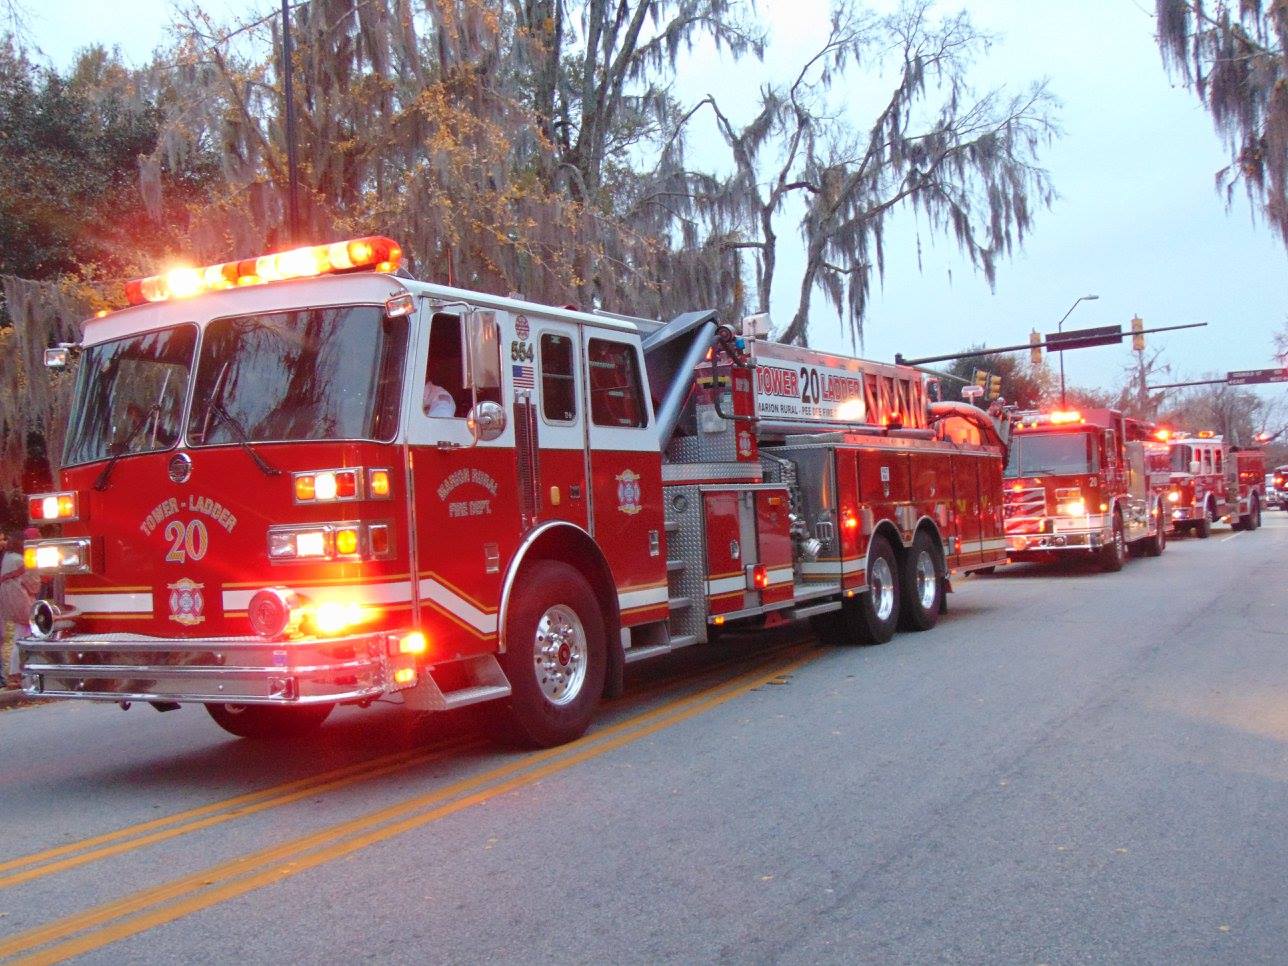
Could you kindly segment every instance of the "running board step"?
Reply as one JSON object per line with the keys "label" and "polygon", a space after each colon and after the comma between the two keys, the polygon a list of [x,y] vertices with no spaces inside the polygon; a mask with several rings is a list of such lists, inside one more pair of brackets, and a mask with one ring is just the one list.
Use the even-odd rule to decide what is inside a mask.
{"label": "running board step", "polygon": [[682,571],[687,567],[686,563],[683,559],[667,560],[667,569],[668,573],[672,573]]}
{"label": "running board step", "polygon": [[687,597],[673,597],[668,600],[669,609],[673,612],[687,609],[692,606],[692,600]]}
{"label": "running board step", "polygon": [[428,670],[422,671],[419,683],[414,687],[401,692],[407,707],[412,710],[437,712],[451,710],[482,702],[506,697],[511,694],[511,687],[494,655],[485,654],[460,663],[469,673],[469,683],[464,687],[444,692]]}
{"label": "running board step", "polygon": [[670,643],[628,648],[624,653],[626,664],[641,660],[670,653],[673,647]]}
{"label": "running board step", "polygon": [[446,710],[450,710],[494,699],[508,697],[511,692],[510,685],[484,685],[466,688],[444,693],[443,697]]}

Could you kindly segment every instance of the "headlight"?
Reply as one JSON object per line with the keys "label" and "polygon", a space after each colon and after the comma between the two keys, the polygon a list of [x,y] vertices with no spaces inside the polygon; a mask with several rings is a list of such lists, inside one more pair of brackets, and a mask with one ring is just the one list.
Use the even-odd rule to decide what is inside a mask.
{"label": "headlight", "polygon": [[382,559],[393,555],[388,523],[364,524],[354,522],[327,523],[272,527],[268,533],[268,552],[270,560],[277,562],[316,560],[345,560]]}
{"label": "headlight", "polygon": [[89,538],[76,538],[72,539],[48,540],[26,543],[23,550],[24,568],[42,574],[73,574],[90,572],[90,546],[91,542]]}
{"label": "headlight", "polygon": [[1081,499],[1075,499],[1059,505],[1058,510],[1061,515],[1070,516],[1080,516],[1086,514],[1086,508],[1085,501]]}

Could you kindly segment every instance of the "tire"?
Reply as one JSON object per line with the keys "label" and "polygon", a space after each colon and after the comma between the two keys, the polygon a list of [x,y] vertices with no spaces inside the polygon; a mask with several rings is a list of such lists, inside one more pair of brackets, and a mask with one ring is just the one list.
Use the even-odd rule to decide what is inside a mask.
{"label": "tire", "polygon": [[1212,522],[1210,508],[1210,504],[1205,504],[1202,516],[1200,521],[1193,525],[1193,530],[1196,536],[1201,539],[1206,539],[1211,536],[1212,528]]}
{"label": "tire", "polygon": [[933,628],[938,621],[944,596],[944,565],[939,549],[927,531],[922,529],[916,533],[911,549],[905,556],[900,574],[902,604],[899,627],[913,631],[924,631]]}
{"label": "tire", "polygon": [[1109,573],[1121,571],[1124,565],[1127,554],[1122,518],[1115,512],[1113,528],[1113,535],[1110,543],[1100,549],[1100,561],[1102,570]]}
{"label": "tire", "polygon": [[1165,550],[1167,541],[1167,523],[1162,515],[1162,511],[1160,507],[1157,522],[1157,530],[1154,536],[1145,540],[1141,544],[1144,555],[1148,557],[1160,557]]}
{"label": "tire", "polygon": [[576,569],[562,562],[542,560],[526,568],[511,596],[512,606],[506,621],[506,652],[499,657],[513,692],[500,707],[503,736],[526,747],[552,747],[577,739],[588,729],[602,694],[608,666],[603,614],[588,583]]}
{"label": "tire", "polygon": [[895,635],[900,617],[900,585],[898,561],[888,540],[880,535],[873,535],[867,561],[868,591],[856,598],[857,638],[860,643],[875,644],[887,643]]}
{"label": "tire", "polygon": [[260,740],[281,740],[299,738],[316,731],[334,709],[334,704],[325,704],[294,706],[279,706],[227,703],[213,703],[204,706],[216,724],[228,732],[239,737]]}

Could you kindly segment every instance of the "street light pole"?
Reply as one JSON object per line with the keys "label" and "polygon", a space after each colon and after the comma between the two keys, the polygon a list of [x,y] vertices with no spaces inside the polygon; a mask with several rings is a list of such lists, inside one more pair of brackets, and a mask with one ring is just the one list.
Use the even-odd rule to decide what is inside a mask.
{"label": "street light pole", "polygon": [[[1081,296],[1075,301],[1057,324],[1057,333],[1061,332],[1063,323],[1080,303],[1084,301],[1089,301],[1098,300],[1099,296],[1095,294]],[[1061,409],[1067,408],[1065,389],[1064,356],[1064,352],[1060,352],[1060,359]]]}

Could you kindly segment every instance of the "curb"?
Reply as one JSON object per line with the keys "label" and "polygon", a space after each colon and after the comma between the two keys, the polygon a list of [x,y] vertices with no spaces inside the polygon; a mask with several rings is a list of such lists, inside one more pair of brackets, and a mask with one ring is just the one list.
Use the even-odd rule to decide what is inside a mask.
{"label": "curb", "polygon": [[28,696],[23,691],[16,689],[2,689],[0,693],[0,711],[36,704],[45,703],[52,699],[39,698]]}

